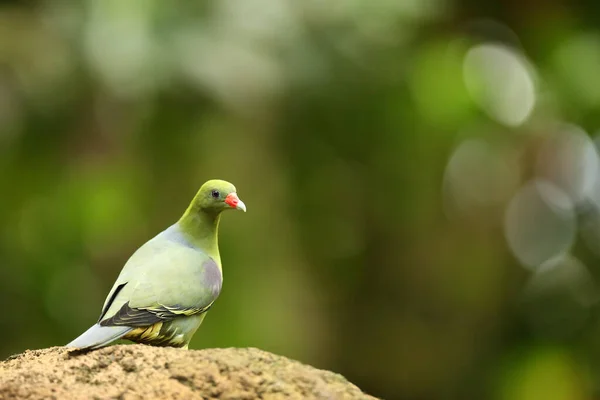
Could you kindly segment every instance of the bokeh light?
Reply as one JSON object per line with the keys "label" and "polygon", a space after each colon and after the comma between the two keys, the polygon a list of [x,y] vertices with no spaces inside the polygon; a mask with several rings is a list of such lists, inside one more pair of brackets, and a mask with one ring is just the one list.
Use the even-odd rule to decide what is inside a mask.
{"label": "bokeh light", "polygon": [[600,162],[595,144],[586,132],[579,127],[571,125],[564,125],[547,134],[544,138],[539,150],[536,168],[536,175],[541,178],[552,182],[566,193],[574,203],[579,204],[589,200],[598,177],[598,170],[600,166]]}
{"label": "bokeh light", "polygon": [[483,138],[472,138],[461,142],[454,151],[448,162],[445,173],[444,183],[446,202],[467,213],[478,207],[497,206],[505,204],[518,187],[521,179],[516,157],[511,153],[511,149],[504,149]]}
{"label": "bokeh light", "polygon": [[478,105],[492,117],[500,123],[510,126],[517,126],[523,124],[531,114],[535,106],[536,98],[536,91],[534,81],[534,72],[524,57],[505,45],[492,43],[484,43],[472,47],[467,53],[464,60],[464,77],[466,85],[471,95]]}
{"label": "bokeh light", "polygon": [[563,257],[571,248],[575,240],[576,228],[576,218],[574,206],[567,194],[549,182],[541,180],[534,180],[521,188],[511,201],[507,208],[505,222],[505,230],[508,243],[513,253],[524,266],[534,269],[557,258]]}

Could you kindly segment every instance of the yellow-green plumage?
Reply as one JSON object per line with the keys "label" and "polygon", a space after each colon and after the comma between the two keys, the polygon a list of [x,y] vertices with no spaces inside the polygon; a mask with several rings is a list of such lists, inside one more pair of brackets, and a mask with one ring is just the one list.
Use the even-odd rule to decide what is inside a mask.
{"label": "yellow-green plumage", "polygon": [[179,221],[144,244],[128,260],[105,301],[98,323],[66,346],[91,349],[104,346],[117,339],[124,338],[136,342],[160,346],[187,347],[192,337],[202,322],[206,313],[220,294],[223,280],[221,262],[218,246],[218,229],[221,212],[233,208],[245,210],[245,205],[237,198],[236,189],[232,184],[219,180],[210,180],[202,186]]}

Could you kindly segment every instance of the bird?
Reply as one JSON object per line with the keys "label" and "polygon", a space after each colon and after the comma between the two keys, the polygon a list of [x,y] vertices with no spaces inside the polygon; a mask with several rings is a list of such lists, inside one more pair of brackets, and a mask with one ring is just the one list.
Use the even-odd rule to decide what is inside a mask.
{"label": "bird", "polygon": [[190,341],[205,318],[206,314],[220,294],[223,280],[221,261],[218,245],[218,231],[221,213],[226,210],[234,209],[246,212],[246,205],[239,199],[235,186],[227,181],[214,179],[203,184],[179,220],[138,248],[125,264],[104,303],[98,321],[86,331],[65,346],[82,350],[94,350],[105,346],[121,338],[147,345],[188,349]]}

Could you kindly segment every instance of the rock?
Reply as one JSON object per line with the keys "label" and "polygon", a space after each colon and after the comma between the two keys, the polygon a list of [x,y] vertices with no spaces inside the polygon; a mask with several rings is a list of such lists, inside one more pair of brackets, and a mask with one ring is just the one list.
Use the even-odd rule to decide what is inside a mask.
{"label": "rock", "polygon": [[27,351],[0,363],[0,399],[120,399],[124,400],[145,399],[280,399],[375,399],[367,395],[340,375],[327,371],[319,370],[292,360],[253,348],[240,348],[189,350],[153,347],[142,345],[117,345],[82,354],[77,354],[63,347]]}

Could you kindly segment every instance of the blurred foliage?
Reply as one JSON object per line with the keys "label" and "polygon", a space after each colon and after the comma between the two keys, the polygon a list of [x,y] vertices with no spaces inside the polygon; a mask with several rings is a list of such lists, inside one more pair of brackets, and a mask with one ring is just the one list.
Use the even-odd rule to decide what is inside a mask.
{"label": "blurred foliage", "polygon": [[220,242],[225,274],[224,290],[190,347],[254,346],[342,373],[368,393],[389,399],[578,400],[600,397],[600,314],[597,281],[600,276],[600,163],[595,144],[600,125],[600,32],[597,26],[598,4],[591,2],[460,2],[456,0],[246,1],[47,1],[0,1],[0,301],[2,305],[0,358],[30,348],[65,344],[95,322],[106,294],[129,255],[142,243],[177,220],[201,183],[212,177],[233,181],[249,213],[224,215]]}

